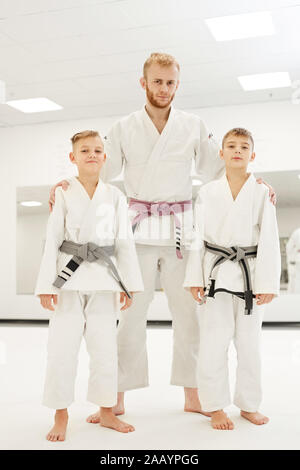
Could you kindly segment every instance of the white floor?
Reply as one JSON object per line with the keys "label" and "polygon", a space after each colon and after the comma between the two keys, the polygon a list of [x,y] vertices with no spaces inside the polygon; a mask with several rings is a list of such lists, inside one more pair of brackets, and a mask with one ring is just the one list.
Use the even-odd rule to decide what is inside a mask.
{"label": "white floor", "polygon": [[[45,440],[45,435],[52,422],[52,411],[40,406],[43,385],[46,353],[47,327],[21,324],[14,325],[0,323],[0,449],[184,449],[300,449],[300,325],[277,326],[264,326],[263,331],[264,401],[261,408],[271,419],[269,424],[259,427],[255,426],[240,418],[238,410],[234,407],[227,409],[235,424],[235,431],[216,431],[212,429],[207,418],[194,414],[183,412],[183,394],[182,389],[168,385],[172,346],[172,330],[168,328],[148,327],[148,340],[151,384],[149,388],[127,393],[125,421],[135,425],[136,431],[127,435],[86,423],[85,416],[94,411],[95,407],[85,401],[88,367],[88,359],[84,343],[81,349],[76,389],[76,401],[70,409],[70,424],[66,441],[62,443],[50,443]],[[234,378],[235,354],[231,349],[230,360],[233,384]]]}

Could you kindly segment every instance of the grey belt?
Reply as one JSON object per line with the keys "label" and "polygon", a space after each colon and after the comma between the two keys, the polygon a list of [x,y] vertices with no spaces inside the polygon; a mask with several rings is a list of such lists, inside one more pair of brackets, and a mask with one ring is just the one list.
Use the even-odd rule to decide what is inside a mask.
{"label": "grey belt", "polygon": [[[253,301],[254,295],[252,289],[251,277],[250,270],[247,258],[253,258],[257,256],[257,246],[243,247],[233,247],[227,248],[212,244],[208,242],[204,241],[204,243],[206,250],[218,256],[213,265],[209,277],[209,283],[206,289],[205,297],[214,297],[215,292],[226,292],[245,300],[245,314],[250,315],[253,308]],[[216,268],[226,261],[238,262],[242,270],[245,292],[228,291],[230,290],[219,288],[215,290],[215,280],[213,277],[213,273]]]}
{"label": "grey belt", "polygon": [[114,245],[101,247],[93,243],[80,244],[70,241],[64,241],[59,250],[68,254],[74,255],[65,267],[57,277],[53,285],[58,288],[61,288],[78,268],[83,261],[93,262],[97,260],[104,261],[108,266],[112,275],[119,284],[128,297],[132,297],[123,283],[115,266],[110,258],[114,253]]}

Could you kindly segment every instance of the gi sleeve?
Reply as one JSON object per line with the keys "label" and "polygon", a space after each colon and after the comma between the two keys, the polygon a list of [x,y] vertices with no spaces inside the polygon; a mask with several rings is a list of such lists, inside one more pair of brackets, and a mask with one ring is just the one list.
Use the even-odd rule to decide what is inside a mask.
{"label": "gi sleeve", "polygon": [[144,290],[143,282],[136,250],[130,219],[129,219],[127,203],[125,196],[120,192],[118,199],[116,215],[117,216],[116,225],[115,253],[117,264],[121,279],[128,290],[132,292],[139,292]]}
{"label": "gi sleeve", "polygon": [[204,274],[204,255],[205,251],[204,244],[204,207],[201,188],[196,199],[194,209],[194,224],[193,237],[191,245],[189,251],[184,282],[183,286],[187,288],[190,287],[205,287]]}
{"label": "gi sleeve", "polygon": [[264,196],[263,205],[260,212],[259,228],[260,232],[259,237],[254,280],[254,294],[273,294],[278,295],[280,290],[281,260],[280,247],[275,207],[270,201],[268,191],[266,188]]}
{"label": "gi sleeve", "polygon": [[225,172],[225,168],[224,163],[221,159],[219,155],[219,145],[209,133],[206,127],[202,121],[200,121],[200,138],[197,144],[195,151],[195,169],[196,173],[200,175],[203,183],[206,183],[213,180],[221,177]]}
{"label": "gi sleeve", "polygon": [[65,228],[65,218],[66,210],[62,187],[57,187],[55,193],[55,204],[48,220],[45,245],[35,290],[35,295],[37,296],[41,294],[57,294],[61,291],[51,284],[55,281],[57,274],[57,260],[59,248],[64,240]]}
{"label": "gi sleeve", "polygon": [[121,143],[121,126],[120,122],[116,122],[108,133],[104,140],[104,148],[107,158],[105,163],[102,168],[100,177],[104,182],[108,182],[112,180],[118,176],[122,172],[124,159],[124,154]]}

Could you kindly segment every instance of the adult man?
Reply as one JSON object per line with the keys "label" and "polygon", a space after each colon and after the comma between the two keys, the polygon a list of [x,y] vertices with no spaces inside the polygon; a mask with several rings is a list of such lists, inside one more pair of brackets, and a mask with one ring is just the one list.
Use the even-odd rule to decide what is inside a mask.
{"label": "adult man", "polygon": [[[124,164],[124,182],[127,194],[130,198],[134,198],[134,206],[138,206],[138,201],[177,203],[183,201],[190,201],[192,196],[191,167],[194,158],[197,172],[208,180],[220,176],[223,171],[223,166],[217,154],[217,147],[209,136],[201,120],[196,116],[174,110],[171,105],[179,84],[179,66],[173,57],[166,54],[152,54],[145,64],[143,78],[139,81],[146,92],[146,106],[140,111],[134,113],[115,124],[108,135],[105,148],[109,158],[105,178],[109,180],[119,175]],[[145,287],[145,291],[136,297],[136,305],[120,318],[118,337],[119,369],[119,397],[117,412],[124,412],[124,391],[148,385],[146,338],[146,318],[148,307],[153,297],[158,261],[160,264],[161,282],[167,297],[173,320],[174,340],[173,361],[171,383],[185,387],[185,410],[202,412],[198,396],[196,372],[199,333],[196,306],[182,287],[186,261],[185,248],[181,249],[183,259],[176,257],[174,230],[170,230],[174,217],[168,214],[161,217],[153,214],[149,218],[141,221],[135,232],[139,259]],[[187,212],[177,213],[177,217],[181,219],[182,241],[188,238],[188,233],[192,227],[192,213],[190,205]]]}

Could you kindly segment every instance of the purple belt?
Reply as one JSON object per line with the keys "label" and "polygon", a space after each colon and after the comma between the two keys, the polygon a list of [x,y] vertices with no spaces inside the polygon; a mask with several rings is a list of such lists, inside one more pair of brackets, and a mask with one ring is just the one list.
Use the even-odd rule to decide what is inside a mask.
{"label": "purple belt", "polygon": [[134,209],[137,213],[132,222],[132,228],[133,232],[134,232],[138,224],[143,220],[153,215],[163,216],[164,215],[173,215],[176,233],[176,254],[179,259],[183,259],[181,252],[180,246],[181,242],[181,224],[179,219],[176,215],[176,213],[182,213],[192,208],[192,200],[181,201],[175,202],[167,202],[163,201],[157,202],[142,201],[134,198],[130,198],[129,203],[129,208]]}

